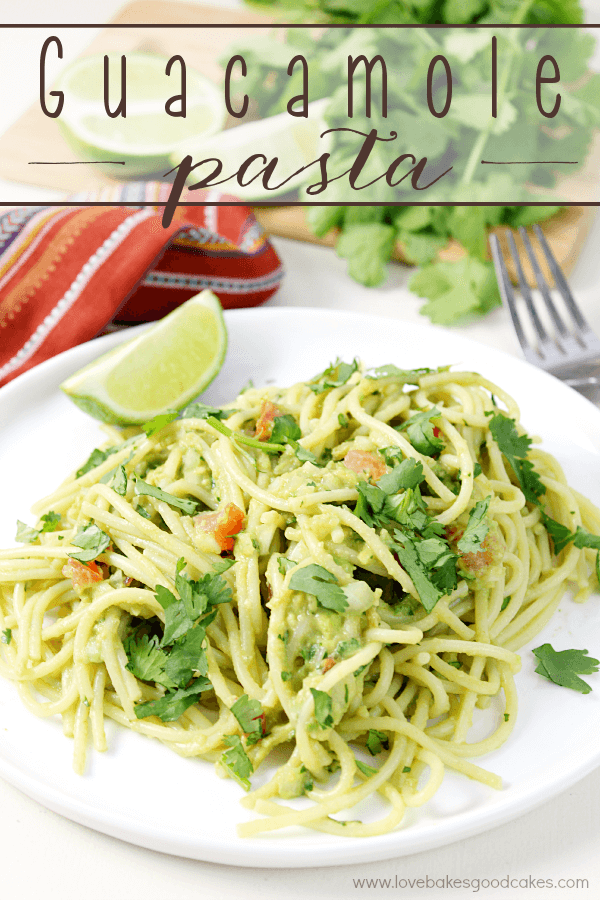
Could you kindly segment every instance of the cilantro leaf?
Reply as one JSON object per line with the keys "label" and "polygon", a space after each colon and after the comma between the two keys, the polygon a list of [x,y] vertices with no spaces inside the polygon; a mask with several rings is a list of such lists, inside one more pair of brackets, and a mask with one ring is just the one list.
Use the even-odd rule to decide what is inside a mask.
{"label": "cilantro leaf", "polygon": [[410,576],[423,606],[429,612],[433,609],[440,598],[448,594],[456,587],[457,581],[456,565],[457,557],[449,548],[447,543],[439,538],[431,537],[421,541],[403,531],[395,530],[392,545],[402,566]]}
{"label": "cilantro leaf", "polygon": [[569,688],[585,694],[589,693],[592,689],[584,680],[579,678],[578,674],[591,674],[598,671],[600,661],[588,656],[588,650],[571,649],[562,651],[555,651],[550,644],[546,643],[534,649],[533,652],[539,661],[535,671],[555,684]]}
{"label": "cilantro leaf", "polygon": [[310,687],[314,702],[315,718],[319,725],[324,728],[332,727],[334,721],[332,713],[332,698],[325,692]]}
{"label": "cilantro leaf", "polygon": [[342,386],[349,380],[352,374],[358,370],[358,360],[355,358],[351,364],[345,363],[338,358],[324,372],[314,378],[309,384],[310,389],[317,394],[322,393],[330,389]]}
{"label": "cilantro leaf", "polygon": [[300,591],[314,595],[321,606],[342,613],[349,606],[343,590],[339,585],[336,576],[324,568],[316,564],[312,564],[298,569],[292,574],[289,584],[290,589]]}
{"label": "cilantro leaf", "polygon": [[299,425],[291,414],[276,416],[273,420],[273,426],[271,435],[269,439],[269,443],[283,443],[287,440],[297,441],[301,437],[302,433]]}
{"label": "cilantro leaf", "polygon": [[578,526],[574,536],[574,544],[578,549],[589,548],[600,550],[600,536],[594,535],[581,526]]}
{"label": "cilantro leaf", "polygon": [[278,563],[278,568],[281,575],[284,576],[288,570],[295,567],[297,563],[283,556],[279,556],[277,561]]}
{"label": "cilantro leaf", "polygon": [[7,628],[2,631],[2,636],[0,639],[5,645],[10,645],[12,638],[12,628]]}
{"label": "cilantro leaf", "polygon": [[142,428],[148,437],[152,436],[178,417],[178,410],[170,409],[156,416],[142,425]]}
{"label": "cilantro leaf", "polygon": [[488,533],[489,529],[489,523],[485,517],[488,510],[491,497],[489,496],[483,500],[476,503],[470,514],[467,526],[463,535],[457,545],[459,550],[463,553],[477,552]]}
{"label": "cilantro leaf", "polygon": [[570,529],[550,517],[542,510],[541,517],[543,523],[553,541],[554,551],[557,555],[572,541],[578,549],[590,548],[600,550],[600,536],[594,535],[581,526],[578,526],[575,532],[571,532]]}
{"label": "cilantro leaf", "polygon": [[242,731],[246,734],[253,744],[264,736],[264,713],[260,702],[254,699],[250,699],[245,693],[231,706],[231,710],[238,722]]}
{"label": "cilantro leaf", "polygon": [[100,465],[112,454],[113,454],[122,448],[118,445],[104,450],[97,448],[93,450],[88,459],[81,468],[76,471],[76,478],[78,478]]}
{"label": "cilantro leaf", "polygon": [[230,749],[224,752],[220,760],[222,765],[227,769],[242,786],[245,790],[249,790],[251,786],[249,777],[254,771],[252,764],[243,747],[240,737],[237,735],[229,735],[224,737],[224,742]]}
{"label": "cilantro leaf", "polygon": [[424,479],[423,467],[421,462],[411,458],[406,458],[399,465],[394,467],[392,471],[380,477],[377,483],[377,487],[387,494],[392,495],[403,489],[413,488],[420,484]]}
{"label": "cilantro leaf", "polygon": [[163,697],[159,699],[136,704],[135,713],[137,718],[144,718],[151,715],[157,715],[163,722],[175,721],[192,705],[197,702],[201,693],[212,688],[211,682],[206,678],[199,676],[189,687],[167,692]]}
{"label": "cilantro leaf", "polygon": [[109,485],[117,494],[124,497],[126,495],[128,482],[125,469],[123,465],[119,465],[116,469],[112,479]]}
{"label": "cilantro leaf", "polygon": [[105,533],[95,524],[91,524],[79,529],[75,537],[71,539],[71,543],[76,546],[82,548],[80,551],[69,551],[69,556],[82,562],[88,562],[96,559],[110,544],[111,540],[109,536]]}
{"label": "cilantro leaf", "polygon": [[209,406],[199,402],[187,405],[181,414],[181,418],[192,418],[207,419],[209,416],[218,420],[229,417],[233,414],[234,410],[226,410]]}
{"label": "cilantro leaf", "polygon": [[185,607],[181,600],[178,600],[168,589],[161,585],[156,585],[155,594],[157,600],[165,611],[165,625],[163,637],[161,641],[161,646],[164,647],[169,645],[182,636],[193,626],[194,620],[187,615]]}
{"label": "cilantro leaf", "polygon": [[436,371],[425,367],[412,370],[404,370],[399,368],[392,364],[388,364],[368,370],[365,374],[367,378],[376,379],[394,377],[404,384],[411,384],[418,385],[420,378],[424,375]]}
{"label": "cilantro leaf", "polygon": [[490,420],[490,430],[501,451],[512,467],[527,501],[538,505],[538,498],[544,494],[546,490],[532,464],[526,457],[531,445],[531,439],[526,435],[519,435],[516,428],[515,421],[501,413],[496,413]]}
{"label": "cilantro leaf", "polygon": [[206,633],[204,626],[200,625],[188,630],[183,637],[175,642],[169,654],[164,667],[165,674],[170,681],[179,687],[185,687],[195,672],[202,676],[206,676],[208,669],[208,664],[203,645]]}
{"label": "cilantro leaf", "polygon": [[317,457],[309,450],[299,445],[298,440],[302,435],[301,429],[291,414],[286,414],[274,417],[272,433],[267,443],[283,445],[288,444],[292,447],[296,455],[301,462],[308,461],[318,466]]}
{"label": "cilantro leaf", "polygon": [[198,512],[199,502],[177,497],[157,487],[151,485],[139,478],[136,478],[135,487],[136,494],[141,495],[146,495],[165,502],[171,506],[180,509],[186,515],[191,516]]}
{"label": "cilantro leaf", "polygon": [[435,407],[431,409],[419,412],[414,415],[396,429],[398,431],[406,430],[409,441],[416,450],[426,456],[433,456],[438,455],[440,451],[444,446],[444,442],[441,437],[435,435],[434,427],[431,420],[441,416],[441,412]]}
{"label": "cilantro leaf", "polygon": [[374,756],[385,750],[389,749],[389,737],[384,733],[375,729],[369,729],[366,744],[367,748],[372,756]]}
{"label": "cilantro leaf", "polygon": [[17,529],[15,539],[17,542],[26,543],[34,543],[38,540],[40,532],[32,527],[17,519]]}
{"label": "cilantro leaf", "polygon": [[127,636],[123,643],[128,660],[126,667],[136,677],[144,681],[162,683],[167,655],[159,646],[158,636],[150,637],[146,634],[138,635],[134,632]]}
{"label": "cilantro leaf", "polygon": [[371,777],[373,775],[377,774],[378,770],[377,768],[372,767],[357,759],[355,761],[358,769],[367,777]]}
{"label": "cilantro leaf", "polygon": [[61,519],[61,515],[51,510],[48,513],[41,516],[41,521],[44,523],[41,529],[41,532],[47,533],[56,531],[60,525]]}
{"label": "cilantro leaf", "polygon": [[553,542],[554,552],[557,556],[563,550],[574,537],[574,533],[567,527],[550,517],[543,511],[541,511],[541,518],[544,525]]}

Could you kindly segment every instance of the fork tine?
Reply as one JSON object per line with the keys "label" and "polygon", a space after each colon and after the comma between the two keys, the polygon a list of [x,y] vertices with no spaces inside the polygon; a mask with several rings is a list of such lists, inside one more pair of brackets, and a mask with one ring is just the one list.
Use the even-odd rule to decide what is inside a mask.
{"label": "fork tine", "polygon": [[511,253],[517,274],[520,289],[536,333],[540,345],[548,344],[550,340],[544,327],[540,319],[536,308],[533,302],[533,297],[522,267],[513,234],[510,230],[507,230],[508,241]]}
{"label": "fork tine", "polygon": [[550,288],[543,274],[525,228],[522,226],[518,229],[535,276],[538,288],[542,295],[548,311],[559,334],[564,338],[568,337],[568,331],[558,313],[550,293]]}
{"label": "fork tine", "polygon": [[577,326],[582,330],[592,330],[581,313],[574,299],[567,282],[560,267],[557,262],[547,242],[540,226],[536,224],[534,230],[549,266],[552,272],[556,287],[563,299],[568,310]]}
{"label": "fork tine", "polygon": [[530,356],[533,352],[522,328],[521,322],[518,315],[515,302],[515,295],[513,289],[500,247],[499,241],[496,235],[492,234],[490,237],[490,246],[500,292],[503,303],[509,310],[518,340],[526,358]]}

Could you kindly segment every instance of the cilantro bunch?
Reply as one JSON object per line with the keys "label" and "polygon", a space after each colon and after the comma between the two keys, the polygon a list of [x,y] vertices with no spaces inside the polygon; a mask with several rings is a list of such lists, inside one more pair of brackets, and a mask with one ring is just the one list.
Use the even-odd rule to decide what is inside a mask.
{"label": "cilantro bunch", "polygon": [[[342,206],[309,207],[308,222],[318,237],[337,229],[337,254],[347,259],[350,277],[370,287],[381,283],[396,244],[401,245],[406,260],[421,267],[408,284],[413,292],[427,300],[420,311],[436,323],[448,325],[474,313],[484,314],[500,303],[493,267],[487,258],[487,229],[494,226],[525,227],[555,214],[557,206],[444,206],[414,207],[372,206],[350,207]],[[542,167],[534,165],[502,168],[491,167],[475,181],[474,173],[487,141],[484,116],[476,112],[482,96],[491,95],[491,73],[485,53],[474,53],[464,64],[455,93],[464,103],[452,111],[454,135],[449,144],[424,108],[420,79],[408,79],[393,69],[393,59],[403,59],[402,72],[418,72],[423,47],[418,36],[409,29],[385,32],[384,53],[389,69],[388,102],[394,110],[393,127],[406,138],[405,143],[389,145],[389,153],[408,152],[434,160],[448,157],[471,191],[470,197],[479,203],[519,194],[526,203],[528,195],[516,187],[529,182],[549,186],[564,166]],[[519,147],[522,159],[585,159],[591,125],[600,123],[599,75],[580,85],[593,49],[593,38],[576,29],[544,34],[543,54],[552,53],[560,59],[562,104],[561,113],[562,132],[548,128],[524,128],[518,123],[540,120],[535,110],[535,87],[525,75],[528,52],[524,41],[514,47],[506,79],[508,92],[520,92],[506,107],[510,114],[499,118],[493,143],[498,159]],[[579,24],[584,17],[578,0],[394,0],[256,0],[256,5],[270,8],[289,21],[346,24]],[[271,52],[263,40],[242,49],[249,69],[244,88],[259,101],[261,115],[268,116],[284,111],[290,97],[302,90],[301,82],[283,76],[288,59],[274,40]],[[331,96],[326,116],[329,127],[347,125],[345,84],[347,59],[342,43],[348,39],[344,29],[332,29],[321,38],[318,67],[309,68],[309,99]],[[329,165],[333,171],[344,171],[352,160],[349,144],[355,138],[336,135]],[[296,52],[314,54],[314,34],[300,29],[289,29],[286,40]],[[352,33],[352,55],[374,56],[372,32],[365,30]],[[439,261],[436,254],[453,238],[464,247],[468,254],[456,262]],[[373,118],[371,126],[389,131],[391,120]],[[385,152],[378,144],[371,157]],[[444,201],[443,188],[435,199]],[[384,194],[374,198],[386,202]]]}

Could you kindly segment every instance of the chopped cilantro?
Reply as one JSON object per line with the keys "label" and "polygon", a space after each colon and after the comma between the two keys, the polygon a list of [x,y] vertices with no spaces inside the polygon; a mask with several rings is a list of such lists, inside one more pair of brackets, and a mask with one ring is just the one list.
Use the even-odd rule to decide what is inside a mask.
{"label": "chopped cilantro", "polygon": [[327,693],[313,688],[310,688],[314,701],[315,718],[319,725],[324,728],[332,727],[334,721],[332,713],[332,699]]}
{"label": "chopped cilantro", "polygon": [[290,672],[286,671],[282,671],[281,673],[281,677],[282,681],[286,682],[292,678],[293,674]]}
{"label": "chopped cilantro", "polygon": [[411,578],[424,608],[429,612],[433,609],[440,598],[450,593],[456,587],[457,581],[456,565],[457,557],[449,548],[446,542],[438,538],[430,538],[420,541],[404,531],[395,530],[392,545],[401,564]]}
{"label": "chopped cilantro", "polygon": [[600,661],[588,656],[588,650],[571,649],[562,651],[555,651],[548,642],[532,650],[539,661],[535,671],[539,674],[558,685],[570,688],[584,694],[590,693],[592,689],[584,680],[579,678],[578,674],[592,674],[598,671]]}
{"label": "chopped cilantro", "polygon": [[420,368],[412,370],[404,370],[399,368],[392,364],[387,364],[367,371],[366,376],[372,379],[387,378],[392,377],[399,380],[402,384],[409,384],[418,385],[420,378],[424,375],[436,371],[429,368]]}
{"label": "chopped cilantro", "polygon": [[236,561],[235,559],[223,558],[213,563],[213,568],[216,574],[222,574],[234,565]]}
{"label": "chopped cilantro", "polygon": [[281,575],[284,576],[289,569],[295,567],[297,564],[293,561],[283,556],[278,556],[278,568]]}
{"label": "chopped cilantro", "polygon": [[504,611],[507,607],[511,599],[511,596],[506,596],[503,600],[501,607],[501,611]]}
{"label": "chopped cilantro", "polygon": [[176,419],[179,414],[177,410],[170,409],[154,417],[149,421],[143,424],[142,428],[148,437],[152,436],[157,432],[161,430]]}
{"label": "chopped cilantro", "polygon": [[195,402],[185,407],[181,414],[181,418],[193,418],[206,419],[210,416],[219,420],[232,416],[235,410],[226,410],[209,406],[199,402]]}
{"label": "chopped cilantro", "polygon": [[374,756],[385,750],[389,749],[389,737],[384,733],[375,729],[369,729],[366,744],[367,748],[372,756]]}
{"label": "chopped cilantro", "polygon": [[119,465],[116,469],[112,479],[109,485],[117,494],[124,497],[127,492],[127,477],[125,469],[123,465]]}
{"label": "chopped cilantro", "polygon": [[2,643],[7,644],[5,645],[10,645],[12,638],[12,629],[7,628],[2,631],[2,635],[1,639]]}
{"label": "chopped cilantro", "polygon": [[482,474],[482,468],[479,462],[475,462],[474,467],[473,477],[475,478]]}
{"label": "chopped cilantro", "polygon": [[296,441],[300,438],[302,433],[299,426],[291,414],[276,416],[273,420],[273,426],[269,442],[272,443],[284,443],[287,441]]}
{"label": "chopped cilantro", "polygon": [[403,768],[403,774],[410,773],[411,771],[411,767],[407,766],[406,766],[404,767]]}
{"label": "chopped cilantro", "polygon": [[97,448],[93,450],[88,459],[81,468],[76,471],[76,478],[78,478],[100,465],[111,455],[121,449],[122,445],[118,445],[104,450]]}
{"label": "chopped cilantro", "polygon": [[221,763],[234,777],[242,786],[245,790],[249,790],[251,786],[249,779],[254,770],[252,764],[243,747],[240,737],[237,735],[229,735],[224,737],[224,743],[230,748],[221,755]]}
{"label": "chopped cilantro", "polygon": [[321,566],[313,564],[297,569],[292,575],[289,584],[290,589],[300,591],[314,595],[321,606],[341,613],[349,606],[343,590],[339,585],[336,576]]}
{"label": "chopped cilantro", "polygon": [[539,661],[535,670],[538,674],[563,687],[567,687],[582,694],[589,694],[592,689],[587,682],[576,676],[581,675],[590,675],[598,671],[600,661],[587,655],[588,650],[555,650],[551,644],[543,644],[532,651]]}
{"label": "chopped cilantro", "polygon": [[341,428],[347,428],[349,425],[349,421],[347,416],[343,413],[339,413],[338,416],[338,422]]}
{"label": "chopped cilantro", "polygon": [[165,502],[171,506],[180,509],[186,515],[190,516],[195,514],[198,510],[199,505],[197,501],[190,500],[177,497],[157,487],[151,485],[139,478],[136,478],[135,485],[135,492],[139,495],[146,495]]}
{"label": "chopped cilantro", "polygon": [[308,461],[316,465],[318,464],[317,457],[310,451],[300,446],[298,440],[302,434],[301,429],[291,414],[285,414],[274,418],[272,432],[268,442],[273,444],[284,445],[288,444],[294,451],[299,460],[302,462]]}
{"label": "chopped cilantro", "polygon": [[357,767],[366,777],[370,777],[378,772],[378,769],[373,767],[369,766],[363,762],[357,759],[356,762]]}
{"label": "chopped cilantro", "polygon": [[519,435],[516,428],[515,421],[501,413],[496,413],[490,419],[490,430],[499,448],[510,464],[518,480],[527,501],[535,504],[539,504],[539,498],[547,491],[542,483],[530,460],[526,458],[532,442],[527,435]]}
{"label": "chopped cilantro", "polygon": [[449,665],[457,669],[463,668],[462,667],[462,665],[460,661],[456,660],[457,661],[447,661]]}
{"label": "chopped cilantro", "polygon": [[334,653],[342,659],[350,657],[362,647],[361,643],[359,639],[355,638],[351,638],[348,640],[340,641],[336,647]]}
{"label": "chopped cilantro", "polygon": [[510,717],[508,713],[504,713],[503,716],[505,722],[508,722]]}
{"label": "chopped cilantro", "polygon": [[437,456],[444,446],[444,442],[441,437],[435,435],[434,426],[430,420],[441,417],[441,412],[435,406],[431,409],[419,412],[412,416],[395,430],[401,431],[406,429],[408,438],[412,446],[419,452],[426,456]]}
{"label": "chopped cilantro", "polygon": [[39,538],[39,531],[17,519],[17,529],[15,537],[15,541],[22,543],[35,543]]}
{"label": "chopped cilantro", "polygon": [[480,548],[488,533],[489,529],[489,523],[486,518],[486,514],[488,510],[491,497],[489,496],[483,500],[476,503],[470,514],[467,526],[463,535],[457,545],[459,550],[463,553],[477,552]]}
{"label": "chopped cilantro", "polygon": [[47,533],[56,531],[60,524],[61,520],[61,515],[51,510],[46,514],[41,516],[41,521],[44,523],[40,531]]}
{"label": "chopped cilantro", "polygon": [[96,559],[110,544],[110,537],[95,524],[91,524],[79,529],[76,535],[71,540],[72,544],[83,549],[76,551],[70,551],[67,555],[81,562],[88,562]]}
{"label": "chopped cilantro", "polygon": [[262,738],[265,733],[265,729],[264,725],[265,719],[263,710],[260,702],[254,699],[250,699],[245,693],[231,706],[231,711],[238,722],[243,733],[249,738],[249,742],[254,743]]}
{"label": "chopped cilantro", "polygon": [[314,378],[309,384],[310,389],[317,394],[322,393],[330,389],[339,387],[347,383],[354,372],[358,371],[358,360],[355,358],[351,364],[345,363],[338,358],[333,363],[319,375]]}
{"label": "chopped cilantro", "polygon": [[165,665],[168,658],[166,653],[159,646],[159,640],[157,636],[150,637],[146,634],[138,635],[135,631],[126,637],[123,643],[128,660],[126,667],[136,677],[144,681],[159,683],[165,686],[164,671]]}
{"label": "chopped cilantro", "polygon": [[159,699],[136,704],[135,713],[137,718],[144,718],[151,715],[155,715],[165,722],[177,720],[190,706],[196,703],[201,693],[212,688],[211,682],[206,677],[198,677],[190,686],[174,691],[167,692],[163,697]]}

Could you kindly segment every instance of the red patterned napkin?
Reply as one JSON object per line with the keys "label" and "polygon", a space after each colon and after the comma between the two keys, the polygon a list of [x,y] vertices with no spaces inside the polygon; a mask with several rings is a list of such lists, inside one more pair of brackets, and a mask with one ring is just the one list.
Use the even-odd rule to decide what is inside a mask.
{"label": "red patterned napkin", "polygon": [[219,200],[235,199],[215,191],[195,191],[190,199],[206,202],[203,206],[177,207],[170,227],[162,228],[162,209],[170,190],[170,185],[150,182],[134,183],[74,197],[80,202],[153,201],[157,206],[133,206],[29,207],[12,210],[0,218],[0,386],[55,354],[94,337],[110,322],[135,323],[158,319],[205,287],[217,293],[224,307],[253,306],[265,301],[278,289],[282,276],[280,260],[248,207],[210,205]]}

